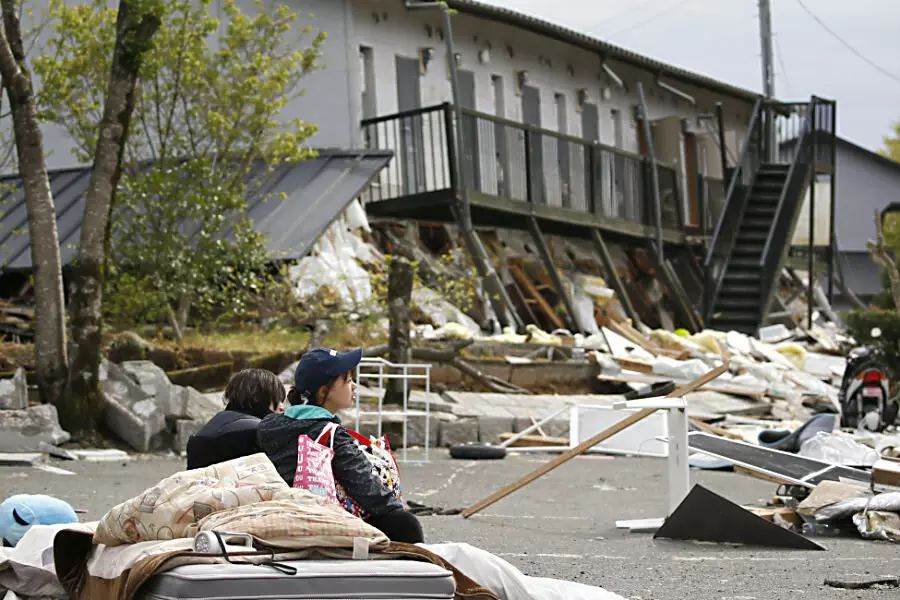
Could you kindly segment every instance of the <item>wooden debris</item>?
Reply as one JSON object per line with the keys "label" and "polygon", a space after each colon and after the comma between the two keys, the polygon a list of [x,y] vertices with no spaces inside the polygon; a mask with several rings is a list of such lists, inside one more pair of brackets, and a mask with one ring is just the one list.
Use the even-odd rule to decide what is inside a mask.
{"label": "wooden debris", "polygon": [[730,439],[739,440],[743,440],[743,437],[739,435],[722,428],[713,426],[703,422],[695,418],[691,418],[690,423],[704,431]]}
{"label": "wooden debris", "polygon": [[558,329],[565,329],[566,325],[553,308],[546,300],[541,292],[534,284],[521,266],[514,261],[510,261],[508,266],[510,271],[514,278],[521,287],[523,292],[531,296],[529,299],[526,295],[526,303],[535,305],[546,318]]}
{"label": "wooden debris", "polygon": [[[557,457],[515,482],[498,491],[476,504],[463,511],[463,517],[467,518],[477,513],[572,459],[586,452],[591,448],[622,431],[632,425],[656,413],[658,409],[643,409],[632,414],[580,444],[571,450]],[[679,398],[699,388],[718,377],[727,371],[727,366],[723,365],[708,372],[701,377],[667,395],[668,398]]]}
{"label": "wooden debris", "polygon": [[[597,379],[601,381],[606,381],[614,383],[635,383],[650,384],[661,383],[669,381],[674,381],[678,384],[684,384],[688,382],[664,376],[648,375],[640,373],[623,373],[619,375],[598,375]],[[729,394],[748,397],[762,401],[766,396],[766,390],[757,389],[723,382],[711,382],[702,386],[703,389]]]}
{"label": "wooden debris", "polygon": [[[568,438],[562,438],[539,435],[526,435],[521,437],[507,447],[544,447],[548,446],[559,447],[564,447],[568,446],[570,442]],[[518,434],[510,433],[504,433],[500,435],[501,442],[511,439]]]}

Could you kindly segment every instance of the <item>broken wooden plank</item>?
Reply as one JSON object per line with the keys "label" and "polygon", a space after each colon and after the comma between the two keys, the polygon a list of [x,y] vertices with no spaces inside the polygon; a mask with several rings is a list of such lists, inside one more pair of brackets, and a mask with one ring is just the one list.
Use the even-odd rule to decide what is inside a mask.
{"label": "broken wooden plank", "polygon": [[557,314],[553,308],[546,300],[521,267],[514,262],[510,261],[509,266],[510,272],[520,285],[524,291],[529,293],[541,311],[554,325],[557,329],[566,329],[565,324]]}
{"label": "broken wooden plank", "polygon": [[[463,511],[461,516],[468,518],[511,494],[572,459],[586,452],[598,444],[608,439],[634,424],[656,413],[658,409],[644,409],[633,413],[624,419],[616,423],[565,453],[560,455],[532,472]],[[679,398],[699,388],[718,377],[727,371],[727,366],[723,365],[714,369],[667,395],[666,398]]]}
{"label": "broken wooden plank", "polygon": [[[606,381],[614,383],[628,383],[651,384],[673,381],[677,384],[682,385],[687,381],[664,376],[647,375],[640,373],[624,373],[619,375],[598,375],[597,379],[601,381]],[[741,396],[746,396],[758,400],[763,400],[766,396],[767,391],[763,390],[726,383],[715,382],[704,385],[703,389]]]}
{"label": "broken wooden plank", "polygon": [[[550,437],[537,435],[526,435],[519,438],[508,446],[509,448],[520,447],[567,447],[571,441],[567,438]],[[504,433],[500,435],[501,443],[514,437],[517,434],[511,433]]]}
{"label": "broken wooden plank", "polygon": [[644,361],[627,358],[615,357],[612,359],[624,369],[646,374],[653,374],[653,365]]}
{"label": "broken wooden plank", "polygon": [[722,428],[707,424],[702,421],[695,418],[690,418],[689,420],[691,424],[704,431],[730,439],[743,440],[743,437],[739,435]]}

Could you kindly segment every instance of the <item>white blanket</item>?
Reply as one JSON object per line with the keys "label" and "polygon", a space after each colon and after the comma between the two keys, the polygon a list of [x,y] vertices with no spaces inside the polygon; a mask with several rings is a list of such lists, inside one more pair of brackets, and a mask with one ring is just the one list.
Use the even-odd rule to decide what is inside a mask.
{"label": "white blanket", "polygon": [[89,526],[77,524],[49,525],[36,525],[31,528],[14,548],[0,548],[0,599],[5,600],[27,599],[40,600],[47,598],[68,598],[67,594],[57,579],[53,551],[53,540],[58,531],[65,529],[82,529],[88,532],[94,531]]}
{"label": "white blanket", "polygon": [[420,544],[421,547],[434,553],[451,563],[469,578],[498,595],[501,600],[624,600],[623,597],[603,589],[574,582],[545,578],[531,577],[524,574],[508,562],[488,552],[464,543],[446,543],[442,544]]}
{"label": "white blanket", "polygon": [[[503,600],[625,600],[620,596],[600,588],[567,581],[526,576],[510,563],[490,553],[465,543],[421,544],[421,546],[451,563],[468,577],[497,594]],[[81,529],[87,532],[94,532],[97,523],[75,525],[33,526],[16,547],[0,549],[0,600],[54,600],[68,597],[56,577],[53,553],[53,542],[56,534],[63,529]],[[175,540],[149,542],[113,547],[97,546],[88,564],[90,575],[106,578],[115,578],[143,558],[161,553],[191,548],[193,539],[188,538]]]}

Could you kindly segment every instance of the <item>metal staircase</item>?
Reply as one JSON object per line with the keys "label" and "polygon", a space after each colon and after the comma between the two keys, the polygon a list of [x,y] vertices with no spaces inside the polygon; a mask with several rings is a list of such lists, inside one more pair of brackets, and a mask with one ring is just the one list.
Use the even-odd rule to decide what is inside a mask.
{"label": "metal staircase", "polygon": [[835,103],[814,97],[808,103],[798,104],[774,103],[759,101],[755,107],[737,165],[733,168],[725,205],[705,258],[704,319],[708,327],[754,334],[765,322],[777,281],[777,274],[781,271],[807,190],[816,173],[833,171],[835,133],[834,129]]}

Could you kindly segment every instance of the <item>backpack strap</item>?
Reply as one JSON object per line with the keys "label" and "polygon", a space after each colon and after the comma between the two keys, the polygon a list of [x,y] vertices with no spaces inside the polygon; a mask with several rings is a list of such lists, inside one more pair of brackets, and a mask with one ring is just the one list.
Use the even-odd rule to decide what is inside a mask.
{"label": "backpack strap", "polygon": [[366,447],[371,446],[371,441],[366,437],[354,430],[347,428],[346,427],[346,431],[361,444]]}
{"label": "backpack strap", "polygon": [[337,429],[338,425],[332,422],[329,422],[322,431],[315,441],[319,444],[328,447],[333,450],[334,438],[334,431]]}

